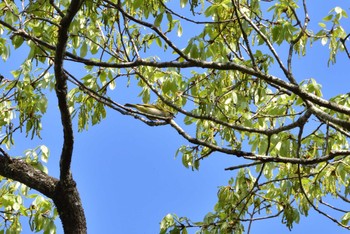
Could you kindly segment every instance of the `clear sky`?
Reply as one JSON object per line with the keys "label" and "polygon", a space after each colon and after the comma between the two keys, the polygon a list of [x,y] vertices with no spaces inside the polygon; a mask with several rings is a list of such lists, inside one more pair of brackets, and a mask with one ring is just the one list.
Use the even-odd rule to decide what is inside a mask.
{"label": "clear sky", "polygon": [[[159,224],[162,218],[168,213],[175,213],[179,216],[186,216],[195,221],[200,221],[208,211],[212,211],[217,199],[218,186],[226,185],[235,172],[225,171],[224,168],[237,164],[238,158],[221,154],[215,154],[202,162],[199,171],[193,171],[184,167],[181,162],[181,158],[174,158],[176,150],[182,145],[189,144],[169,126],[150,127],[129,116],[123,116],[116,112],[108,111],[107,118],[99,125],[91,127],[85,132],[75,134],[75,143],[72,169],[85,209],[89,233],[96,234],[103,233],[150,234],[159,233]],[[294,70],[299,81],[313,76],[323,87],[323,93],[327,98],[341,92],[350,92],[350,83],[348,77],[349,60],[343,55],[339,57],[336,65],[327,67],[328,49],[319,44],[315,44],[309,58],[298,61]],[[33,148],[40,144],[45,144],[50,148],[51,152],[48,166],[50,175],[58,177],[58,164],[60,152],[62,145],[62,130],[55,96],[52,92],[49,96],[49,107],[43,123],[42,140],[36,139],[32,142],[28,137],[17,141],[11,155],[18,155],[28,148]],[[312,212],[308,218],[301,216],[301,222],[290,232],[281,222],[281,217],[271,220],[256,222],[253,226],[251,234],[312,233],[345,233],[346,231],[322,216]],[[349,9],[348,1],[342,0],[335,1],[317,0],[308,0],[311,22],[316,23],[333,7],[340,3],[345,9]],[[130,88],[126,88],[126,80],[118,80],[116,91],[117,102],[122,103],[142,102],[137,96],[136,83],[132,82]],[[11,80],[10,70],[15,70],[24,58],[20,51],[11,52],[11,57],[6,65],[1,61],[0,66],[0,73]],[[311,9],[313,4],[318,4],[317,9]],[[58,222],[59,233],[63,232]],[[183,25],[184,30],[192,30]],[[181,121],[180,115],[176,120]],[[71,70],[74,74],[74,66]]]}

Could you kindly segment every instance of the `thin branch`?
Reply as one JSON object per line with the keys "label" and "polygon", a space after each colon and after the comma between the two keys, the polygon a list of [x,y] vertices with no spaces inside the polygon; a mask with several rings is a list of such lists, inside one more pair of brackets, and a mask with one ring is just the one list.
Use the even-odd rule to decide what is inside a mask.
{"label": "thin branch", "polygon": [[290,78],[291,82],[297,84],[297,83],[293,76],[292,71],[292,55],[294,51],[294,47],[297,42],[300,41],[300,40],[305,33],[306,35],[306,31],[308,24],[308,23],[310,20],[310,18],[309,18],[306,6],[306,2],[307,1],[303,0],[304,16],[304,25],[301,25],[301,21],[299,20],[298,16],[293,7],[290,8],[297,21],[297,23],[300,27],[301,30],[299,34],[295,39],[291,41],[289,51],[287,62],[288,71]]}
{"label": "thin branch", "polygon": [[239,219],[240,221],[245,222],[250,221],[248,222],[253,221],[264,220],[278,217],[284,210],[283,209],[281,210],[275,214],[273,215],[266,216],[254,218],[248,219]]}
{"label": "thin branch", "polygon": [[[255,193],[254,192],[254,188],[255,188],[259,189],[258,185],[259,183],[259,179],[260,179],[262,175],[266,164],[264,163],[261,168],[259,173],[255,181],[254,182],[253,186],[251,187],[250,191],[247,192],[247,195],[242,198],[239,202],[235,204],[235,207],[237,207],[246,200],[247,202],[244,203],[242,208],[239,213],[238,216],[239,217],[243,214],[248,204],[248,201],[252,198]],[[269,149],[269,146],[268,147]]]}
{"label": "thin branch", "polygon": [[335,193],[345,202],[350,203],[350,199],[349,199],[342,195],[338,192]]}
{"label": "thin branch", "polygon": [[347,137],[349,137],[350,139],[350,133],[344,130],[338,126],[334,124],[329,122],[328,125],[333,128],[337,131],[341,133]]}
{"label": "thin branch", "polygon": [[51,0],[49,1],[52,6],[54,7],[57,12],[62,18],[66,16],[64,14],[56,4],[55,6],[54,0]]}
{"label": "thin branch", "polygon": [[350,155],[350,151],[337,151],[331,152],[327,155],[321,157],[308,159],[304,158],[294,158],[274,156],[260,155],[250,152],[243,151],[229,148],[220,147],[214,144],[192,137],[181,128],[174,120],[170,120],[170,124],[177,132],[191,143],[208,147],[214,151],[237,156],[238,157],[242,157],[246,159],[257,161],[266,162],[275,162],[288,163],[306,165],[310,165],[331,160],[338,156],[346,157]]}
{"label": "thin branch", "polygon": [[[126,115],[130,115],[137,119],[138,119],[150,126],[159,126],[168,124],[167,120],[169,119],[168,118],[157,116],[155,116],[124,107],[124,106],[104,96],[99,94],[95,91],[87,87],[81,82],[67,71],[64,72],[68,75],[68,81],[77,86],[86,93],[90,97],[114,110],[119,112],[121,114]],[[155,118],[160,119],[166,121],[151,121],[141,117],[140,115],[144,115],[147,117]]]}
{"label": "thin branch", "polygon": [[175,45],[163,32],[161,32],[159,28],[152,24],[138,19],[129,14],[125,11],[124,10],[121,5],[120,0],[118,0],[118,3],[116,4],[108,0],[103,0],[107,3],[117,9],[125,16],[129,19],[152,30],[161,38],[181,57],[188,61],[192,61],[192,59],[191,59],[186,55],[178,48]]}
{"label": "thin branch", "polygon": [[[299,186],[302,192],[308,203],[314,210],[328,218],[332,221],[345,228],[350,230],[350,226],[345,225],[340,222],[336,219],[324,212],[319,209],[310,199],[306,191],[302,182],[301,170],[300,169],[300,164],[298,164],[298,174]],[[298,137],[298,146],[297,153],[298,157],[300,157],[301,141],[302,136],[303,128],[301,128]]]}
{"label": "thin branch", "polygon": [[241,168],[245,168],[258,165],[263,164],[263,162],[261,162],[257,161],[257,162],[250,163],[238,165],[239,166],[232,166],[224,169],[227,170],[236,170]]}
{"label": "thin branch", "polygon": [[8,152],[5,152],[0,146],[0,151],[5,158],[9,160],[11,160],[11,157],[6,153]]}
{"label": "thin branch", "polygon": [[350,35],[349,33],[344,39],[340,39],[341,43],[342,43],[346,53],[348,57],[349,59],[350,57],[350,53],[346,45],[346,41]]}
{"label": "thin branch", "polygon": [[325,202],[321,199],[320,198],[319,202],[324,205],[332,209],[340,212],[345,213],[349,212],[349,210],[346,210],[335,207],[334,206],[329,204],[326,202]]}
{"label": "thin branch", "polygon": [[178,17],[179,18],[192,23],[197,24],[203,24],[207,25],[208,24],[220,24],[233,22],[237,19],[232,19],[216,21],[196,21],[186,17],[177,13],[171,9],[167,7],[163,1],[158,2],[165,8],[165,11],[169,13]]}
{"label": "thin branch", "polygon": [[290,76],[288,71],[284,65],[282,61],[273,46],[269,39],[261,32],[258,27],[246,14],[241,11],[240,12],[241,14],[244,18],[261,37],[264,41],[272,53],[274,57],[277,61],[280,67],[285,75],[290,81],[292,84],[296,84],[296,82],[294,80],[290,79]]}
{"label": "thin branch", "polygon": [[243,27],[241,20],[239,16],[238,11],[240,11],[239,7],[239,3],[237,4],[235,4],[235,0],[232,0],[231,2],[233,6],[240,29],[243,37],[243,39],[246,45],[248,51],[247,51],[252,63],[254,69],[258,69],[257,64],[256,66],[255,58],[250,45],[248,37]]}

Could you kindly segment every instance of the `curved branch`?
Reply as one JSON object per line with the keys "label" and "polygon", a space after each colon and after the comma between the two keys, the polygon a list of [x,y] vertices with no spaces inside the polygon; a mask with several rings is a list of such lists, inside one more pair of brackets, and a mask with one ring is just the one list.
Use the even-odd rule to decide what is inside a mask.
{"label": "curved branch", "polygon": [[350,131],[350,122],[336,118],[324,112],[320,109],[313,105],[309,103],[308,103],[310,111],[316,116],[323,121],[329,122],[341,127],[343,129]]}
{"label": "curved branch", "polygon": [[[323,107],[345,114],[350,115],[350,108],[342,106],[319,97],[311,93],[309,93],[303,90],[296,84],[286,82],[279,78],[253,69],[246,66],[231,62],[223,63],[194,60],[190,60],[182,62],[175,61],[161,62],[149,61],[140,59],[130,62],[120,62],[116,63],[100,62],[82,58],[69,52],[65,52],[66,56],[71,58],[76,62],[82,63],[86,65],[114,68],[130,68],[140,66],[147,66],[161,68],[166,68],[170,67],[179,68],[183,68],[196,67],[223,70],[235,70],[260,78],[274,87],[284,89],[301,97],[302,99],[307,100]],[[28,34],[24,30],[17,29],[0,20],[0,23],[18,35],[22,36],[27,39],[33,40],[39,44],[44,46],[49,49],[58,51],[57,47],[49,44],[48,43]]]}
{"label": "curved branch", "polygon": [[34,189],[40,192],[46,196],[51,198],[54,196],[56,187],[58,183],[58,180],[48,175],[41,171],[36,169],[21,159],[15,159],[11,158],[6,154],[4,154],[2,149],[2,154],[5,156],[0,156],[0,175],[17,181],[26,185],[29,187]]}
{"label": "curved branch", "polygon": [[274,86],[285,89],[301,97],[302,99],[307,100],[316,104],[344,114],[350,115],[350,108],[345,106],[341,106],[333,102],[326,100],[306,91],[302,90],[298,85],[286,82],[279,78],[278,77],[260,72],[246,66],[238,64],[234,62],[228,62],[224,63],[203,61],[195,60],[180,62],[177,61],[159,62],[143,60],[139,60],[131,62],[119,63],[97,62],[91,60],[79,58],[77,62],[81,62],[87,65],[115,68],[128,68],[142,66],[147,66],[161,68],[166,68],[170,67],[177,68],[187,68],[194,67],[207,68],[221,70],[228,70],[239,71],[243,73],[257,77]]}
{"label": "curved branch", "polygon": [[348,48],[346,44],[346,42],[348,39],[350,35],[350,32],[345,38],[341,38],[340,41],[341,42],[348,57],[349,59],[350,57],[350,53]]}
{"label": "curved branch", "polygon": [[331,152],[327,155],[321,157],[308,159],[304,158],[292,158],[276,156],[262,155],[257,154],[250,152],[233,149],[221,147],[211,143],[195,138],[191,136],[182,129],[174,120],[170,120],[169,122],[172,127],[182,136],[191,143],[207,147],[212,150],[215,151],[231,155],[234,155],[238,157],[242,157],[246,159],[263,162],[273,162],[288,163],[304,165],[310,165],[319,163],[331,160],[339,156],[346,157],[350,155],[350,150],[343,150]]}
{"label": "curved branch", "polygon": [[312,113],[308,110],[307,110],[304,115],[294,122],[290,124],[273,129],[258,129],[247,127],[240,125],[231,124],[224,121],[219,120],[211,116],[197,115],[190,112],[184,110],[178,107],[174,104],[166,99],[149,83],[147,79],[140,74],[141,73],[136,72],[136,73],[142,80],[160,99],[163,102],[167,105],[179,112],[187,116],[192,117],[198,119],[207,120],[235,130],[248,132],[252,133],[256,133],[263,134],[268,136],[279,133],[280,132],[289,130],[302,125],[305,124],[310,117]]}
{"label": "curved branch", "polygon": [[60,179],[63,181],[71,178],[70,171],[71,161],[74,141],[72,124],[71,120],[71,116],[69,111],[67,99],[67,77],[63,70],[63,63],[65,54],[66,46],[68,39],[68,33],[69,27],[75,15],[81,7],[82,1],[76,0],[72,0],[66,15],[62,18],[58,32],[58,38],[54,63],[55,63],[54,67],[56,83],[56,95],[57,95],[64,135],[64,139],[62,151],[60,161]]}
{"label": "curved branch", "polygon": [[298,165],[298,178],[300,186],[299,186],[302,192],[302,193],[306,199],[309,205],[316,211],[329,219],[340,226],[349,230],[350,230],[350,226],[346,225],[345,225],[325,212],[319,209],[313,202],[309,197],[307,193],[304,188],[304,186],[302,182],[300,170],[300,165]]}
{"label": "curved branch", "polygon": [[76,187],[76,184],[72,177],[70,170],[74,142],[73,131],[70,112],[69,111],[67,97],[67,76],[64,71],[63,65],[68,37],[68,33],[69,27],[74,17],[80,8],[84,0],[72,0],[65,15],[60,22],[60,27],[58,31],[58,39],[55,54],[54,67],[56,83],[55,89],[61,116],[61,122],[63,127],[64,139],[60,160],[60,181],[56,189],[56,193],[53,199],[61,219],[63,226],[64,232],[68,234],[73,234],[77,233],[86,234],[86,221],[84,212],[78,191]]}
{"label": "curved branch", "polygon": [[346,197],[342,195],[338,192],[336,192],[337,196],[338,196],[345,202],[350,203],[350,200]]}
{"label": "curved branch", "polygon": [[349,210],[345,210],[334,206],[326,202],[321,199],[319,199],[320,204],[326,205],[325,206],[330,208],[331,209],[342,213],[346,213],[350,211]]}

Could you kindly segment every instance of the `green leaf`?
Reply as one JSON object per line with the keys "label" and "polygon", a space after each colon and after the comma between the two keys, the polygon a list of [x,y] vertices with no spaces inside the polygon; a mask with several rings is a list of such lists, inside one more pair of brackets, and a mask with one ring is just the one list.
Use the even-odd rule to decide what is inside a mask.
{"label": "green leaf", "polygon": [[49,154],[49,150],[45,145],[41,145],[40,147],[41,153],[41,159],[43,162],[47,162],[48,160]]}
{"label": "green leaf", "polygon": [[158,14],[156,18],[155,19],[154,24],[156,27],[160,27],[163,17],[163,12],[162,14]]}
{"label": "green leaf", "polygon": [[184,153],[186,154],[183,154],[182,159],[182,163],[186,168],[190,168],[188,167],[192,166],[193,156],[189,153]]}
{"label": "green leaf", "polygon": [[15,35],[12,40],[12,44],[13,44],[15,49],[19,48],[23,43],[24,41],[23,37]]}
{"label": "green leaf", "polygon": [[177,32],[177,36],[180,37],[182,36],[183,30],[181,24],[180,26],[180,22],[178,25]]}
{"label": "green leaf", "polygon": [[91,43],[90,50],[91,54],[93,55],[97,53],[99,49],[98,45],[93,43],[92,45]]}
{"label": "green leaf", "polygon": [[331,15],[327,15],[327,16],[323,18],[323,21],[327,21],[325,22],[332,20],[333,19],[333,15],[329,14]]}
{"label": "green leaf", "polygon": [[167,214],[162,220],[160,224],[160,227],[161,231],[165,231],[170,227],[172,227],[175,223],[173,216],[171,214]]}
{"label": "green leaf", "polygon": [[5,39],[4,38],[0,38],[0,54],[4,62],[5,61],[6,61],[9,56],[10,52],[8,51],[10,51]]}
{"label": "green leaf", "polygon": [[321,22],[319,23],[318,23],[320,27],[325,28],[326,28],[326,24],[325,24]]}
{"label": "green leaf", "polygon": [[344,225],[348,225],[350,218],[350,212],[347,212],[341,219],[341,223]]}
{"label": "green leaf", "polygon": [[77,49],[80,45],[80,37],[76,36],[72,38],[72,44],[75,49]]}
{"label": "green leaf", "polygon": [[190,53],[192,58],[198,58],[199,56],[199,51],[196,44],[193,44],[191,48],[191,49]]}
{"label": "green leaf", "polygon": [[46,225],[44,232],[44,234],[55,234],[56,232],[56,226],[53,220],[50,220],[48,224],[49,225]]}
{"label": "green leaf", "polygon": [[187,5],[188,1],[189,0],[180,0],[180,7],[183,8]]}
{"label": "green leaf", "polygon": [[156,40],[156,44],[160,47],[162,47],[162,40],[158,37],[156,37],[155,40]]}
{"label": "green leaf", "polygon": [[87,54],[88,49],[88,45],[87,45],[86,41],[83,41],[82,45],[80,49],[80,57],[85,57]]}

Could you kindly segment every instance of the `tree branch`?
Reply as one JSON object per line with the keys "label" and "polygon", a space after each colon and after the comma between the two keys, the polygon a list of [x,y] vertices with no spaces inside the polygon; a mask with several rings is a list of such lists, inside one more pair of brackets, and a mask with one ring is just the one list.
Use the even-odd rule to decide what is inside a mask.
{"label": "tree branch", "polygon": [[58,31],[58,39],[56,49],[54,71],[55,71],[56,85],[56,95],[57,95],[64,135],[64,139],[62,151],[60,161],[60,179],[63,181],[71,178],[70,171],[71,161],[73,150],[74,139],[73,135],[73,131],[70,112],[69,111],[67,99],[67,77],[63,70],[63,64],[68,36],[68,32],[70,24],[76,14],[80,8],[82,1],[78,0],[72,0],[66,14],[62,19],[60,23],[60,27]]}
{"label": "tree branch", "polygon": [[159,62],[143,60],[142,59],[131,62],[119,63],[97,62],[91,60],[85,59],[80,59],[76,62],[81,62],[87,65],[104,67],[117,68],[126,68],[142,66],[147,66],[161,68],[166,68],[170,67],[177,68],[185,68],[194,67],[207,68],[221,70],[228,70],[239,71],[246,74],[254,76],[261,79],[275,87],[283,88],[299,96],[303,99],[326,108],[345,114],[350,115],[350,108],[345,106],[341,106],[333,102],[326,100],[306,91],[302,90],[298,85],[286,82],[279,78],[278,77],[260,72],[246,66],[238,64],[234,62],[228,62],[224,63],[203,61],[195,60],[180,62],[177,61]]}
{"label": "tree branch", "polygon": [[191,59],[186,55],[178,48],[175,45],[169,38],[154,25],[144,21],[137,19],[131,15],[126,12],[121,6],[120,0],[118,0],[118,3],[116,4],[108,0],[103,0],[107,3],[117,9],[127,18],[139,24],[151,29],[152,30],[161,38],[180,56],[186,60],[190,61],[193,59]]}
{"label": "tree branch", "polygon": [[[128,68],[142,66],[147,66],[161,68],[166,68],[170,67],[177,68],[185,68],[194,67],[207,68],[221,70],[235,70],[254,76],[263,80],[276,88],[281,88],[286,90],[299,96],[303,99],[326,108],[345,114],[350,115],[350,107],[342,106],[324,99],[303,90],[296,84],[286,82],[279,78],[253,69],[246,66],[231,62],[224,63],[193,60],[181,62],[175,61],[161,62],[149,61],[140,59],[130,62],[120,62],[116,63],[100,62],[82,58],[66,51],[65,55],[73,59],[73,61],[82,63],[86,65],[114,68]],[[33,40],[39,44],[44,46],[49,49],[59,51],[56,47],[45,42],[35,37],[30,35],[22,30],[15,28],[0,20],[0,23],[17,34],[22,36],[27,39]]]}
{"label": "tree branch", "polygon": [[170,120],[169,123],[177,132],[191,143],[204,146],[214,151],[245,158],[250,160],[259,161],[262,163],[267,162],[273,162],[288,163],[304,165],[310,165],[331,160],[338,156],[346,157],[350,155],[350,151],[346,150],[342,151],[337,151],[331,152],[327,155],[321,157],[308,159],[302,158],[294,158],[274,156],[262,155],[257,154],[250,152],[233,149],[226,148],[217,146],[217,145],[192,137],[183,130],[174,120]]}
{"label": "tree branch", "polygon": [[236,170],[242,168],[247,168],[249,167],[259,165],[264,163],[262,162],[257,161],[257,162],[250,163],[238,165],[236,166],[232,166],[224,169],[227,170]]}
{"label": "tree branch", "polygon": [[[54,178],[49,176],[43,172],[34,168],[23,160],[19,159],[7,158],[10,157],[6,154],[8,156],[2,157],[0,155],[0,174],[3,176],[27,185],[27,186],[40,192],[46,196],[51,198],[54,196],[56,187],[58,183],[58,180]],[[1,150],[3,154],[3,150]]]}

